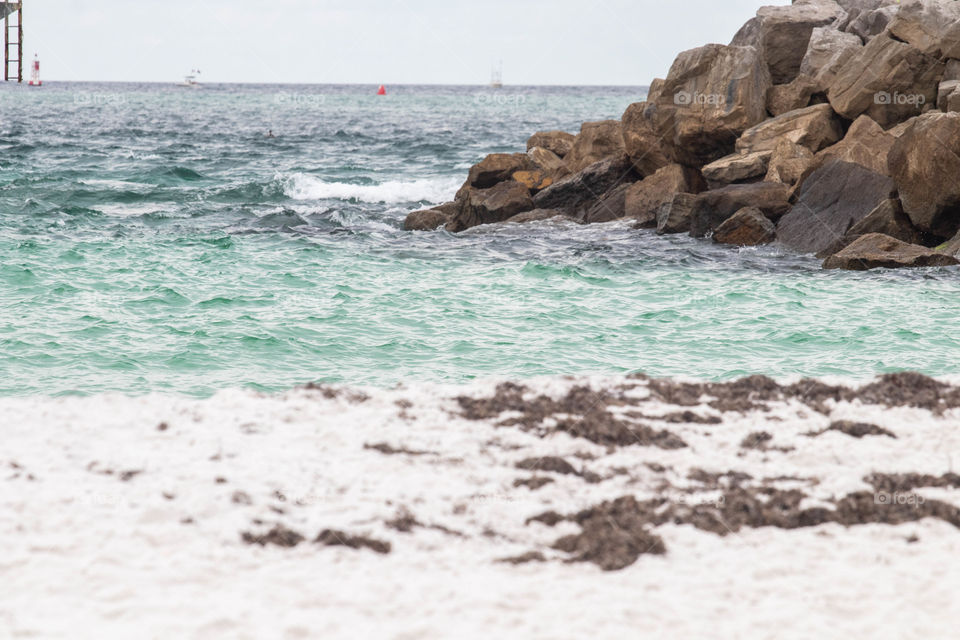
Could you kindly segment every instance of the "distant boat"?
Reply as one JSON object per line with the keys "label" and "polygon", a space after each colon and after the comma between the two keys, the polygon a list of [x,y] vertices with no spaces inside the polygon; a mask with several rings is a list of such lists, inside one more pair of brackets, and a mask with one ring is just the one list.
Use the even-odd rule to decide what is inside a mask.
{"label": "distant boat", "polygon": [[191,70],[190,74],[186,75],[183,82],[178,86],[189,87],[193,87],[195,88],[200,86],[197,80],[197,76],[201,74],[200,70],[194,69],[196,70]]}
{"label": "distant boat", "polygon": [[502,83],[503,73],[503,64],[500,60],[499,66],[493,68],[491,75],[491,80],[490,84],[491,88],[499,89],[503,87],[503,81]]}

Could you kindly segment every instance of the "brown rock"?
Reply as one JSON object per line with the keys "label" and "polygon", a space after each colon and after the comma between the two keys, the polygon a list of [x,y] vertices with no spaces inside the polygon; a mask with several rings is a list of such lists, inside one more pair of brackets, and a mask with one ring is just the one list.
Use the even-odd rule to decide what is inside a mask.
{"label": "brown rock", "polygon": [[960,58],[960,5],[954,0],[905,0],[890,23],[889,30],[894,37],[911,45],[928,55],[946,58]]}
{"label": "brown rock", "polygon": [[945,113],[934,112],[918,117],[894,143],[888,159],[891,171],[899,187],[904,210],[918,229],[938,237],[948,238],[954,235],[960,227],[960,123],[960,113]]}
{"label": "brown rock", "polygon": [[753,206],[758,208],[769,218],[775,221],[790,210],[789,189],[785,185],[765,182],[747,184],[737,184],[702,193],[697,196],[691,214],[691,226],[690,235],[696,237],[704,237],[741,209]]}
{"label": "brown rock", "polygon": [[534,148],[539,147],[548,150],[562,158],[568,154],[573,147],[574,141],[576,136],[567,132],[555,130],[538,132],[529,138],[527,142],[527,148],[528,152]]}
{"label": "brown rock", "polygon": [[944,63],[933,56],[926,55],[910,45],[881,34],[846,61],[837,74],[828,91],[828,98],[835,111],[850,121],[865,113],[884,128],[888,128],[921,113],[925,105],[936,101],[938,84],[944,70]]}
{"label": "brown rock", "polygon": [[810,105],[813,95],[819,91],[819,85],[809,75],[801,74],[789,84],[775,85],[768,90],[766,102],[767,110],[772,116],[778,116],[791,111],[804,108]]}
{"label": "brown rock", "polygon": [[889,236],[909,244],[920,244],[922,239],[920,234],[903,211],[900,201],[896,199],[891,199],[883,202],[862,220],[853,225],[845,235],[830,246],[817,254],[817,258],[825,258],[837,253],[860,237],[872,233],[878,233]]}
{"label": "brown rock", "polygon": [[511,179],[524,185],[530,190],[532,195],[544,189],[553,183],[553,179],[547,175],[543,170],[535,170],[531,171],[521,171],[515,172]]}
{"label": "brown rock", "polygon": [[537,194],[534,198],[535,208],[560,209],[569,215],[582,214],[584,209],[598,200],[610,191],[622,184],[631,183],[636,179],[632,163],[625,153],[620,155],[609,157],[591,165],[579,172],[561,179]]}
{"label": "brown rock", "polygon": [[541,221],[554,218],[561,217],[568,219],[561,211],[553,209],[534,209],[534,210],[518,214],[508,219],[507,222],[512,223],[527,223]]}
{"label": "brown rock", "polygon": [[858,36],[865,42],[884,32],[894,17],[899,11],[900,5],[898,0],[887,0],[887,6],[882,6],[872,9],[858,11],[856,15],[851,18],[845,28],[849,34]]}
{"label": "brown rock", "polygon": [[817,168],[830,159],[836,159],[859,164],[884,175],[889,175],[889,169],[887,159],[895,141],[894,137],[885,131],[867,115],[862,115],[856,119],[840,142],[819,152],[816,156],[813,168]]}
{"label": "brown rock", "polygon": [[621,120],[623,140],[626,152],[632,161],[636,172],[642,177],[651,175],[661,168],[666,166],[672,162],[664,148],[664,143],[661,135],[657,130],[654,121],[645,114],[648,102],[633,103],[627,108]]}
{"label": "brown rock", "polygon": [[686,233],[690,231],[692,210],[697,196],[685,193],[678,193],[670,202],[662,204],[657,213],[657,234],[661,235],[666,234]]}
{"label": "brown rock", "polygon": [[779,241],[797,251],[814,253],[824,250],[846,234],[850,227],[864,219],[882,202],[893,197],[897,188],[892,179],[860,165],[836,160],[831,160],[810,175],[801,185],[795,206],[778,224],[777,235]]}
{"label": "brown rock", "polygon": [[822,266],[826,269],[866,270],[876,268],[926,267],[935,266],[950,266],[960,264],[960,260],[919,245],[909,244],[879,233],[871,233],[863,236],[838,253],[826,259]]}
{"label": "brown rock", "polygon": [[957,94],[960,89],[960,80],[945,80],[940,83],[938,87],[937,108],[942,111],[947,112],[954,110],[950,108],[951,97]]}
{"label": "brown rock", "polygon": [[731,44],[737,46],[755,46],[768,63],[770,75],[774,84],[788,84],[799,74],[801,63],[806,53],[814,28],[830,25],[843,16],[844,12],[836,2],[820,1],[784,6],[763,6],[757,13],[757,17],[746,24],[735,36]]}
{"label": "brown rock", "polygon": [[627,191],[630,185],[622,184],[613,189],[579,213],[578,220],[583,223],[603,223],[621,219],[626,216],[626,208],[625,201]]}
{"label": "brown rock", "polygon": [[772,153],[767,151],[755,153],[734,153],[702,167],[702,173],[708,184],[712,188],[740,182],[750,181],[764,176],[768,170],[768,166]]}
{"label": "brown rock", "polygon": [[956,236],[946,243],[936,248],[936,250],[941,253],[958,258],[960,258],[960,232],[958,232]]}
{"label": "brown rock", "polygon": [[725,46],[713,44],[681,53],[675,60],[658,96],[650,96],[645,114],[663,140],[665,148],[677,163],[698,167],[732,153],[736,138],[744,131],[766,119],[766,94],[771,84],[769,72],[762,56],[754,47]]}
{"label": "brown rock", "polygon": [[514,172],[536,169],[531,159],[524,153],[508,154],[499,153],[489,155],[471,168],[465,186],[481,189],[487,189],[500,182],[510,180]]}
{"label": "brown rock", "polygon": [[628,187],[625,193],[625,216],[636,219],[639,224],[645,226],[656,226],[656,218],[658,210],[663,204],[671,202],[676,194],[681,193],[695,194],[705,190],[705,185],[698,171],[675,164],[659,169],[652,175]]}
{"label": "brown rock", "polygon": [[853,34],[842,32],[830,27],[821,27],[813,30],[808,47],[800,67],[800,74],[811,78],[817,87],[817,91],[825,91],[832,83],[838,71],[847,61],[851,57],[864,47],[860,38]]}
{"label": "brown rock", "polygon": [[773,241],[776,235],[776,226],[758,209],[754,207],[742,208],[715,229],[713,237],[714,242],[742,246],[753,246],[767,244]]}
{"label": "brown rock", "polygon": [[429,209],[411,212],[406,218],[403,226],[404,230],[411,231],[431,231],[447,224],[453,217],[453,212],[445,211],[438,209]]}
{"label": "brown rock", "polygon": [[794,143],[788,140],[781,140],[775,149],[768,163],[768,170],[764,181],[792,185],[797,183],[814,159],[814,154],[806,147]]}
{"label": "brown rock", "polygon": [[535,208],[526,185],[513,181],[499,183],[489,189],[471,189],[470,193],[462,202],[461,208],[445,228],[451,232],[460,232],[479,225],[505,221],[518,214]]}
{"label": "brown rock", "polygon": [[615,120],[582,123],[580,134],[575,138],[571,149],[564,159],[570,171],[575,173],[584,169],[590,165],[612,156],[616,156],[624,153],[624,145],[620,122]]}
{"label": "brown rock", "polygon": [[836,142],[842,138],[843,134],[842,124],[829,104],[819,104],[802,109],[794,110],[764,122],[745,131],[736,144],[737,151],[749,153],[764,152],[771,154],[783,139],[806,147],[815,152]]}
{"label": "brown rock", "polygon": [[551,151],[540,147],[533,147],[526,153],[536,166],[554,180],[564,177],[570,173],[564,161],[557,155]]}

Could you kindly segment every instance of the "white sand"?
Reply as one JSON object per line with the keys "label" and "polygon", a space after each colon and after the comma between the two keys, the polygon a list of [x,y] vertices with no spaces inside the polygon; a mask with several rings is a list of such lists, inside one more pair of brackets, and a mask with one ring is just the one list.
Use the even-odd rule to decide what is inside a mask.
{"label": "white sand", "polygon": [[[778,406],[772,413],[726,414],[722,425],[663,425],[684,439],[690,447],[671,451],[635,446],[611,450],[561,433],[544,439],[522,431],[458,418],[454,395],[490,392],[492,383],[479,383],[467,388],[429,386],[368,393],[365,403],[302,389],[274,397],[232,390],[202,401],[165,396],[0,400],[0,638],[635,638],[955,638],[960,617],[960,530],[940,520],[846,528],[834,524],[798,530],[750,529],[722,537],[687,526],[667,525],[656,529],[668,548],[664,556],[644,555],[624,571],[604,572],[590,564],[564,564],[565,555],[548,547],[557,537],[580,530],[570,522],[551,528],[525,519],[548,510],[569,513],[624,494],[655,498],[665,477],[674,487],[697,486],[685,478],[691,469],[747,472],[757,480],[781,475],[815,479],[819,483],[782,482],[782,488],[800,487],[816,502],[871,488],[862,479],[870,472],[942,474],[956,469],[953,458],[960,455],[960,411],[937,418],[925,411],[840,404],[828,418],[798,404]],[[591,485],[579,477],[546,474],[556,481],[535,492],[512,483],[531,474],[513,467],[522,458],[555,454],[610,479]],[[389,555],[311,543],[327,527],[391,542]],[[846,417],[879,424],[899,436],[856,439],[836,432],[810,439],[802,434]],[[264,533],[277,522],[309,538],[294,549],[244,544],[240,532]],[[421,528],[405,534],[384,525],[403,505],[425,524],[442,525],[464,536]],[[774,435],[773,445],[794,451],[743,451],[739,445],[745,435],[763,429]],[[510,566],[495,559],[540,550],[549,562]],[[960,506],[960,489],[919,489],[916,494]],[[390,456],[363,446],[379,442],[431,454]],[[529,384],[558,393],[574,382],[554,378]],[[647,402],[644,413],[663,413],[674,409]],[[648,461],[670,468],[664,477],[644,465]],[[250,505],[231,500],[238,490],[251,497]],[[717,495],[693,493],[686,500],[710,501]],[[410,400],[414,408],[402,410],[397,400]],[[141,471],[124,482],[122,471]]]}

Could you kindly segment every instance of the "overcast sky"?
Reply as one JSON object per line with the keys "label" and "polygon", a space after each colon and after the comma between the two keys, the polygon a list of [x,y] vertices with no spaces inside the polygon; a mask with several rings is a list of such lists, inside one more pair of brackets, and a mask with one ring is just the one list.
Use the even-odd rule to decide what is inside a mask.
{"label": "overcast sky", "polygon": [[710,42],[727,43],[735,32],[763,4],[790,4],[786,0],[522,0],[204,0],[25,0],[25,45],[29,56],[39,53],[45,80],[178,81],[193,67],[201,69],[203,82],[486,84],[493,66],[502,59],[504,84],[639,85],[665,74],[677,52]]}

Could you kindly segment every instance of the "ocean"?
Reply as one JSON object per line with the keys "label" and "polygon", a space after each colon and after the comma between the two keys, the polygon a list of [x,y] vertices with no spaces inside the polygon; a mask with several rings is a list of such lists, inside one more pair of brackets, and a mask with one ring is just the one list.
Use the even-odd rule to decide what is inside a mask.
{"label": "ocean", "polygon": [[577,132],[582,121],[619,118],[626,106],[645,97],[644,87],[391,87],[383,98],[370,86],[206,85],[199,89],[153,84],[52,83],[40,89],[0,85],[0,396],[163,392],[204,398],[229,387],[275,392],[313,381],[384,387],[415,382],[462,383],[474,379],[644,372],[652,375],[726,379],[752,374],[870,378],[879,373],[910,369],[933,375],[957,373],[960,360],[960,280],[952,269],[825,273],[817,260],[772,246],[737,250],[681,235],[663,236],[622,223],[585,226],[553,222],[482,227],[458,235],[402,231],[406,213],[451,199],[471,166],[489,153],[523,151],[528,135],[547,128]]}

